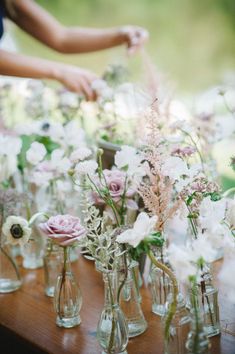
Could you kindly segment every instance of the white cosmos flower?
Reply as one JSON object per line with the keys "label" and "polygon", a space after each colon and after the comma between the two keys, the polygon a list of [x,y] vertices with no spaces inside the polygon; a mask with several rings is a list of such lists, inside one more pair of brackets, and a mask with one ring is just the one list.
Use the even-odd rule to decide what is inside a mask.
{"label": "white cosmos flower", "polygon": [[0,182],[3,182],[9,179],[17,170],[17,159],[16,155],[11,155],[13,156],[8,155],[2,156],[0,154]]}
{"label": "white cosmos flower", "polygon": [[180,179],[182,175],[186,175],[187,176],[189,172],[189,170],[185,161],[184,162],[181,158],[174,156],[169,156],[165,161],[162,167],[162,172],[164,176],[168,176],[171,180],[180,180]]}
{"label": "white cosmos flower", "polygon": [[177,279],[183,283],[187,283],[188,281],[189,276],[196,275],[197,271],[197,268],[195,264],[193,264],[188,248],[182,245],[179,246],[174,244],[171,244],[168,249],[168,255],[169,261],[173,268],[175,272]]}
{"label": "white cosmos flower", "polygon": [[30,147],[27,151],[26,153],[26,157],[27,161],[33,165],[37,165],[38,163],[42,161],[45,156],[47,152],[45,146],[42,144],[37,142],[33,142]]}
{"label": "white cosmos flower", "polygon": [[129,243],[132,247],[137,247],[139,243],[147,237],[153,232],[156,225],[157,220],[157,216],[149,217],[147,213],[143,212],[138,215],[138,216],[134,224],[132,229],[129,229],[117,236],[117,242],[122,243]]}
{"label": "white cosmos flower", "polygon": [[3,233],[6,237],[7,244],[8,243],[12,245],[19,245],[21,246],[28,242],[32,231],[29,225],[28,221],[21,217],[15,216],[8,216],[2,228]]}
{"label": "white cosmos flower", "polygon": [[92,152],[91,150],[85,147],[80,147],[82,148],[79,148],[73,151],[71,155],[70,154],[70,159],[73,163],[84,160],[90,156],[91,156]]}
{"label": "white cosmos flower", "polygon": [[88,161],[83,161],[77,164],[75,168],[75,172],[78,177],[81,176],[87,175],[91,176],[94,175],[98,167],[98,165],[96,161],[90,160]]}

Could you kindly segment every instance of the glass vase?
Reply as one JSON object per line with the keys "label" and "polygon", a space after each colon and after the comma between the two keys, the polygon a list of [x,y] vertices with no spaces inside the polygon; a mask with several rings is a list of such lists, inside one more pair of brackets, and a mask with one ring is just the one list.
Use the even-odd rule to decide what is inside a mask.
{"label": "glass vase", "polygon": [[50,297],[54,297],[54,295],[55,287],[58,275],[60,273],[61,265],[61,260],[62,260],[60,247],[57,245],[53,243],[51,239],[48,239],[47,242],[46,251],[44,257],[44,272],[45,286],[44,290],[46,295]]}
{"label": "glass vase", "polygon": [[[135,270],[138,269],[138,262],[134,261],[131,261],[128,266],[127,275],[124,286],[122,288],[120,299],[120,306],[125,316],[127,322],[128,328],[129,338],[138,336],[144,332],[147,328],[147,323],[143,314],[141,306],[141,299],[139,289],[139,279],[138,277],[139,273]],[[119,284],[121,284],[120,280]]]}
{"label": "glass vase", "polygon": [[[176,312],[172,320],[169,331],[170,335],[169,339],[165,338],[164,341],[164,354],[186,354],[187,352],[186,347],[186,343],[190,328],[190,315],[188,310],[187,310],[183,296],[179,292],[177,299],[177,307]],[[166,304],[166,312],[168,311],[169,305],[172,301],[172,296],[171,293],[168,297],[168,300]]]}
{"label": "glass vase", "polygon": [[23,263],[23,267],[27,269],[34,269],[41,268],[43,265],[43,261],[45,245],[46,241],[45,239],[37,229],[38,228],[34,227],[33,230],[32,234],[28,243],[25,244],[22,248]]}
{"label": "glass vase", "polygon": [[56,323],[59,327],[70,328],[81,324],[80,311],[82,303],[82,298],[80,289],[78,285],[75,280],[74,274],[71,270],[70,251],[70,246],[63,248],[64,257],[62,267],[62,272],[58,275],[54,295],[54,308],[57,315]]}
{"label": "glass vase", "polygon": [[187,354],[208,354],[209,352],[210,345],[203,323],[199,308],[196,312],[194,309],[191,313],[192,316],[191,321],[191,326],[186,343]]}
{"label": "glass vase", "polygon": [[15,291],[21,287],[22,283],[21,278],[18,267],[13,256],[11,252],[11,247],[3,244],[1,245],[0,243],[0,293],[9,293]]}
{"label": "glass vase", "polygon": [[[151,267],[150,272],[150,276],[151,282],[150,282],[152,297],[152,312],[157,315],[161,316],[161,317],[165,315],[166,311],[166,302],[169,295],[172,291],[172,285],[169,276],[163,271],[152,264]],[[170,268],[170,265],[163,249],[161,249],[156,255],[157,260],[165,265]]]}
{"label": "glass vase", "polygon": [[211,337],[219,334],[220,332],[219,306],[218,303],[218,290],[214,286],[212,280],[212,276],[209,267],[205,265],[202,270],[201,279],[198,285],[198,298],[205,329],[208,337]]}
{"label": "glass vase", "polygon": [[203,323],[202,314],[200,308],[200,302],[199,300],[200,296],[200,292],[196,280],[194,280],[193,287],[192,285],[190,294],[191,308],[191,327],[186,343],[187,354],[208,354],[209,352],[210,345],[206,331]]}
{"label": "glass vase", "polygon": [[123,353],[127,353],[126,348],[128,341],[128,326],[124,315],[119,305],[117,297],[119,284],[118,276],[118,272],[115,270],[111,271],[103,272],[104,287],[105,297],[104,307],[99,320],[97,328],[97,338],[99,343],[103,350],[102,353],[114,354]]}

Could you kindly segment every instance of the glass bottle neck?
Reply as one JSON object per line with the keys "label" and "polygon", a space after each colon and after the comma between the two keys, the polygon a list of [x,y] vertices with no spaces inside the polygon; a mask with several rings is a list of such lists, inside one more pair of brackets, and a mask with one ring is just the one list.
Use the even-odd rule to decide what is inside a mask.
{"label": "glass bottle neck", "polygon": [[117,271],[111,271],[113,272],[105,273],[104,272],[103,277],[105,288],[105,306],[111,307],[116,306],[118,305],[117,301],[118,283],[118,276]]}
{"label": "glass bottle neck", "polygon": [[66,272],[70,272],[71,270],[70,252],[70,248],[68,245],[67,247],[63,247],[63,270]]}

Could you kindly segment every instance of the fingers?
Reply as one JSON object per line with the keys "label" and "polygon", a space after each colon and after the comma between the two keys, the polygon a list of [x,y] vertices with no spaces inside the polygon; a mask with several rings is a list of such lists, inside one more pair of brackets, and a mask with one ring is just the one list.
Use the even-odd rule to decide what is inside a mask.
{"label": "fingers", "polygon": [[149,37],[149,34],[147,30],[143,28],[134,26],[127,26],[122,29],[122,30],[126,37],[126,39],[128,50],[128,54],[133,54],[135,53],[145,44]]}

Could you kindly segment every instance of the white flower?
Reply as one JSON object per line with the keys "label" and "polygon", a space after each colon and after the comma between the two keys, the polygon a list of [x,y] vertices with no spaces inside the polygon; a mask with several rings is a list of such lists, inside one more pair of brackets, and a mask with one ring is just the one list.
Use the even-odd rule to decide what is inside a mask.
{"label": "white flower", "polygon": [[1,135],[0,133],[0,155],[15,156],[19,154],[22,146],[22,143],[20,138],[16,137]]}
{"label": "white flower", "polygon": [[189,281],[188,280],[189,276],[196,275],[197,271],[197,268],[192,262],[191,256],[188,251],[188,250],[189,249],[182,245],[178,246],[174,244],[171,244],[168,249],[168,256],[170,263],[172,266],[175,272],[176,276],[179,280],[180,281],[184,283]]}
{"label": "white flower", "polygon": [[157,220],[157,216],[149,217],[147,213],[143,212],[138,215],[138,216],[136,220],[132,229],[129,229],[125,231],[119,235],[118,236],[116,240],[120,243],[129,243],[132,247],[137,247],[139,243],[147,237],[153,232],[156,225]]}
{"label": "white flower", "polygon": [[3,233],[6,237],[7,243],[9,243],[13,245],[21,245],[21,246],[28,242],[31,234],[31,229],[29,225],[28,221],[23,218],[16,216],[8,216],[2,228]]}
{"label": "white flower", "polygon": [[0,182],[3,182],[9,179],[17,170],[17,157],[14,155],[10,156],[10,155],[1,156],[0,154]]}
{"label": "white flower", "polygon": [[209,196],[205,198],[202,200],[199,210],[199,220],[201,228],[205,229],[210,230],[220,223],[224,219],[226,210],[226,200],[222,199],[218,201],[212,201],[210,197]]}
{"label": "white flower", "polygon": [[231,228],[235,229],[235,198],[231,200],[229,200],[228,204],[228,208],[226,216],[226,220],[227,219],[229,223]]}
{"label": "white flower", "polygon": [[64,157],[65,153],[63,149],[57,149],[53,151],[51,155],[51,167],[59,173],[67,173],[67,171],[71,168],[71,164],[70,160],[66,157]]}
{"label": "white flower", "polygon": [[133,147],[125,145],[126,146],[122,146],[121,150],[116,152],[115,157],[115,165],[116,165],[118,169],[124,169],[127,173],[129,175],[133,175],[137,174],[137,175],[141,174],[143,176],[145,175],[145,171],[144,169],[141,165],[141,163],[143,159],[140,154],[138,154],[136,149]]}
{"label": "white flower", "polygon": [[84,160],[90,156],[91,156],[92,152],[91,150],[85,147],[80,147],[82,148],[79,148],[73,151],[71,155],[70,156],[70,160],[74,163],[78,162],[80,159],[80,161]]}
{"label": "white flower", "polygon": [[217,253],[217,252],[213,246],[213,244],[212,240],[207,237],[203,234],[197,234],[197,239],[193,240],[191,245],[192,249],[189,252],[192,261],[196,262],[201,258],[203,258],[205,262],[212,262],[216,259]]}
{"label": "white flower", "polygon": [[188,175],[189,171],[189,170],[185,161],[184,162],[181,158],[174,156],[169,156],[165,161],[162,167],[162,172],[164,176],[168,176],[171,179],[175,181],[176,180],[180,180],[180,177],[183,175]]}
{"label": "white flower", "polygon": [[228,300],[234,304],[235,304],[235,282],[232,274],[231,273],[235,268],[235,248],[234,248],[228,253],[230,253],[229,255],[225,254],[224,262],[220,271],[218,275],[218,278],[220,283],[223,287],[224,293]]}
{"label": "white flower", "polygon": [[42,161],[45,156],[47,152],[45,146],[42,144],[37,142],[33,142],[30,147],[27,151],[26,153],[26,157],[27,161],[33,165],[37,165],[38,163]]}
{"label": "white flower", "polygon": [[31,177],[30,178],[30,182],[34,183],[37,186],[48,186],[50,181],[54,178],[54,176],[52,172],[48,171],[34,171]]}
{"label": "white flower", "polygon": [[75,171],[76,175],[80,176],[84,175],[88,175],[90,176],[94,175],[96,170],[97,170],[98,166],[97,162],[92,160],[88,160],[90,161],[83,161],[77,164],[75,168]]}

